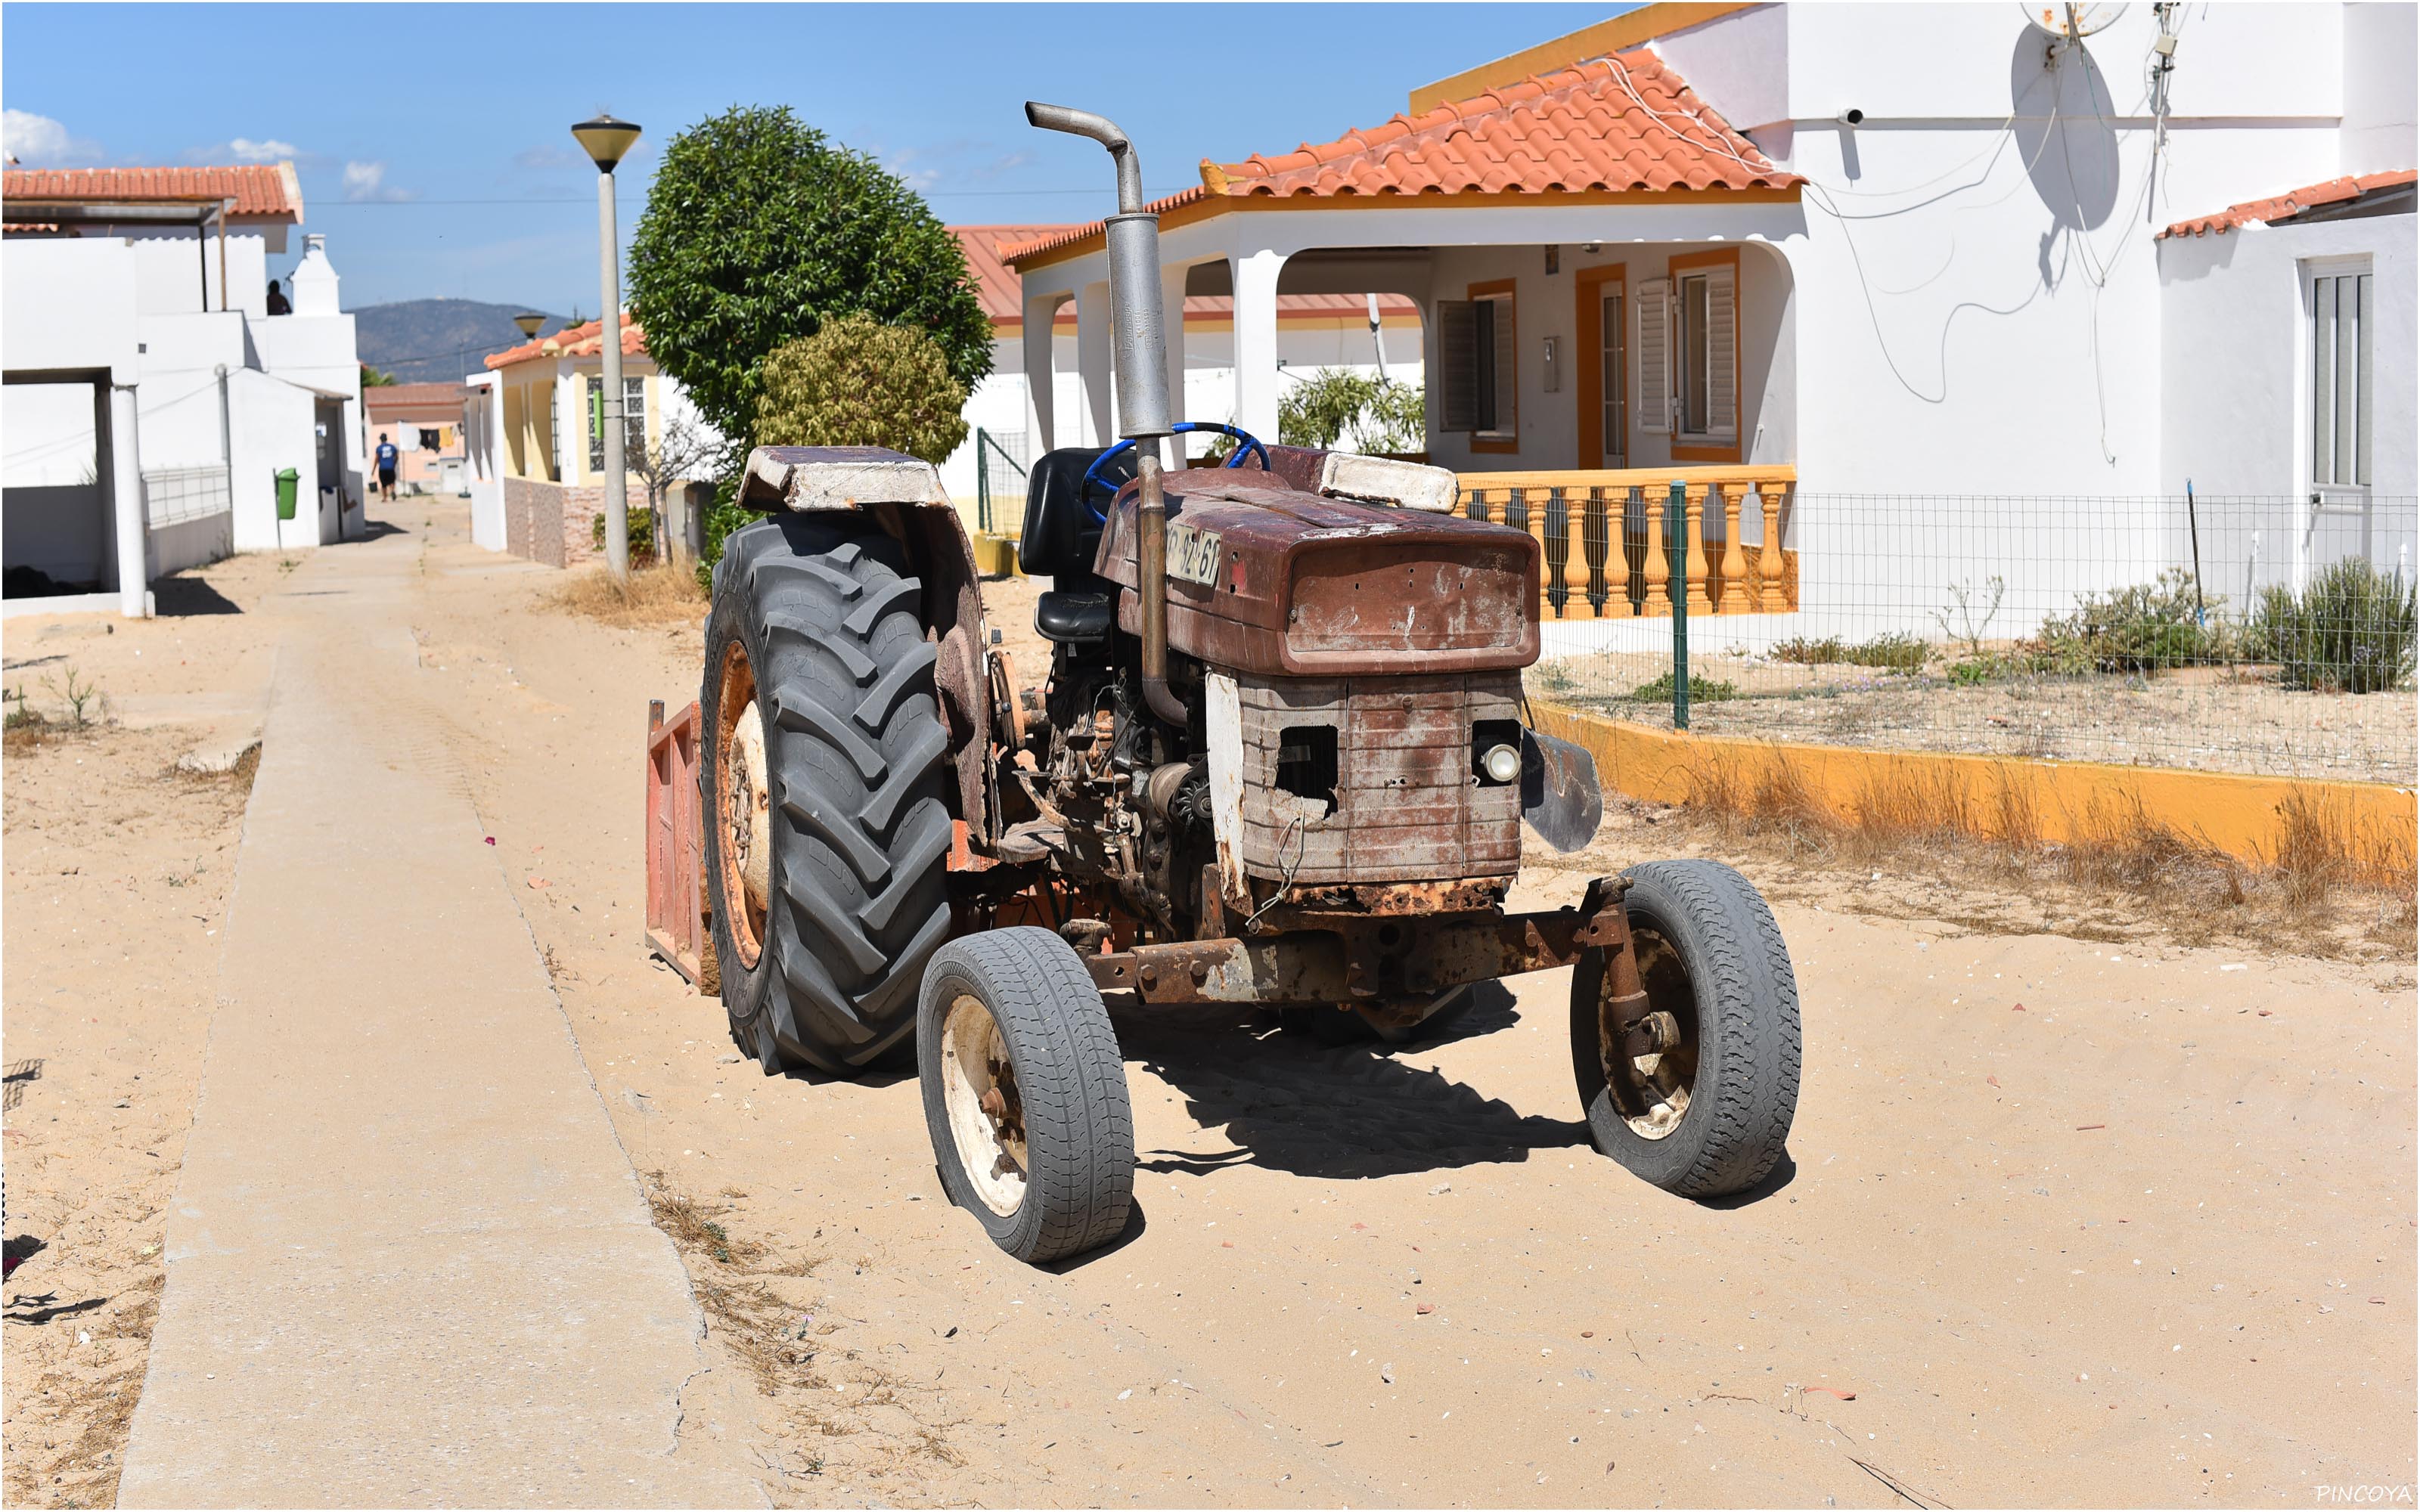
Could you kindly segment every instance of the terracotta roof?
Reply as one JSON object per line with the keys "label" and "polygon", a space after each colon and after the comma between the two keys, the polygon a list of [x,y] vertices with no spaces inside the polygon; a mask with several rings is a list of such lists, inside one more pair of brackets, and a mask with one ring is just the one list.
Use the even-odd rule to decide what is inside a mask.
{"label": "terracotta roof", "polygon": [[2267,198],[2237,204],[2221,212],[2171,224],[2159,235],[2162,239],[2190,235],[2221,234],[2250,224],[2266,224],[2282,220],[2317,207],[2355,199],[2377,190],[2413,183],[2420,176],[2420,171],[2406,169],[2328,180]]}
{"label": "terracotta roof", "polygon": [[[1562,68],[1412,116],[1399,114],[1381,126],[1272,157],[1257,154],[1236,165],[1202,164],[1202,184],[1149,207],[1160,212],[1207,199],[1260,195],[1285,199],[1651,191],[1729,191],[1795,188],[1804,179],[1776,166],[1699,98],[1681,76],[1644,48]],[[1012,266],[1101,232],[1098,221],[1004,250]]]}
{"label": "terracotta roof", "polygon": [[73,200],[99,203],[189,202],[233,198],[237,216],[283,218],[299,223],[303,216],[303,199],[291,162],[272,164],[189,167],[138,167],[62,170],[12,168],[6,170],[0,192],[8,199]]}
{"label": "terracotta roof", "polygon": [[[485,366],[492,370],[541,358],[601,356],[603,322],[599,319],[586,322],[484,358]],[[626,311],[621,317],[621,349],[624,356],[638,356],[645,354],[643,330]]]}
{"label": "terracotta roof", "polygon": [[364,387],[363,397],[371,415],[402,409],[460,404],[468,393],[460,382],[433,382],[405,383]]}
{"label": "terracotta roof", "polygon": [[982,224],[954,226],[950,229],[958,239],[984,311],[995,322],[1021,322],[1021,296],[1018,276],[1001,259],[1002,249],[1082,229],[1069,224]]}
{"label": "terracotta roof", "polygon": [[1412,116],[1400,114],[1377,128],[1271,158],[1257,154],[1223,173],[1244,193],[1292,196],[1479,192],[1492,193],[1783,188],[1802,181],[1774,164],[1710,108],[1651,51],[1640,49],[1553,70]]}

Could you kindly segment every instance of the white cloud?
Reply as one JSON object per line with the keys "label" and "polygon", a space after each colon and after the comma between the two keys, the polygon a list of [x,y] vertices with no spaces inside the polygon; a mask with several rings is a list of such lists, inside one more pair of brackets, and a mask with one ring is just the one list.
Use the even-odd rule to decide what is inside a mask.
{"label": "white cloud", "polygon": [[932,166],[919,167],[911,166],[923,154],[913,147],[897,150],[883,161],[883,166],[901,180],[909,191],[921,193],[929,189],[941,178],[941,169]]}
{"label": "white cloud", "polygon": [[11,158],[28,166],[53,166],[97,160],[102,155],[98,143],[73,135],[60,121],[32,113],[11,108],[0,112],[0,138],[5,138],[5,152]]}
{"label": "white cloud", "polygon": [[513,162],[520,168],[536,171],[573,169],[593,169],[593,164],[584,153],[572,147],[552,144],[543,144],[526,148],[514,156]]}
{"label": "white cloud", "polygon": [[344,198],[349,202],[400,202],[412,198],[411,192],[387,186],[383,182],[387,165],[383,161],[367,162],[349,161],[341,171]]}
{"label": "white cloud", "polygon": [[189,150],[185,155],[188,161],[205,163],[246,162],[266,163],[308,159],[312,156],[291,143],[273,138],[257,140],[240,137],[210,146]]}

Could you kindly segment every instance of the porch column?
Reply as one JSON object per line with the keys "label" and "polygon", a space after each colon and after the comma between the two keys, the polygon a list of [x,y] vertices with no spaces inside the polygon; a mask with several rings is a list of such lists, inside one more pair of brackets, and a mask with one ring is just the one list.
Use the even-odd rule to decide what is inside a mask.
{"label": "porch column", "polygon": [[[1184,317],[1185,288],[1188,268],[1181,266],[1163,266],[1160,270],[1162,314],[1171,422],[1181,422],[1188,418],[1186,395],[1186,334]],[[1168,466],[1180,469],[1185,466],[1187,437],[1177,436],[1170,438]]]}
{"label": "porch column", "polygon": [[1233,259],[1233,338],[1236,425],[1264,441],[1275,442],[1279,434],[1279,402],[1277,287],[1285,255],[1265,250]]}
{"label": "porch column", "polygon": [[1053,355],[1053,323],[1057,307],[1064,296],[1053,294],[1025,296],[1021,307],[1020,340],[1021,363],[1026,383],[1026,412],[1030,459],[1035,459],[1055,447],[1055,372]]}
{"label": "porch column", "polygon": [[1078,292],[1078,370],[1081,388],[1085,430],[1080,443],[1089,446],[1109,446],[1116,438],[1112,403],[1112,336],[1109,288],[1106,281],[1083,284]]}
{"label": "porch column", "polygon": [[109,390],[109,452],[112,506],[121,616],[136,619],[147,617],[148,556],[147,546],[147,513],[143,492],[135,386],[112,383]]}

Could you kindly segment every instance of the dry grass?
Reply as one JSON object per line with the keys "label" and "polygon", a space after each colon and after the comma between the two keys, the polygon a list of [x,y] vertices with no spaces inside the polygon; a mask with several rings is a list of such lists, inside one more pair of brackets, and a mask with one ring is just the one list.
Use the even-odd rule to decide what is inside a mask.
{"label": "dry grass", "polygon": [[656,627],[694,623],[703,615],[707,600],[693,573],[683,568],[658,565],[633,569],[626,580],[617,581],[600,565],[575,574],[551,595],[552,607],[621,627]]}
{"label": "dry grass", "polygon": [[[710,1204],[673,1189],[660,1169],[646,1175],[647,1196],[657,1224],[674,1242],[689,1273],[711,1338],[747,1371],[763,1396],[773,1400],[802,1441],[828,1443],[822,1452],[796,1446],[758,1459],[782,1479],[780,1501],[813,1492],[820,1504],[836,1485],[882,1484],[896,1476],[918,1482],[937,1465],[957,1469],[967,1462],[946,1435],[964,1420],[936,1418],[931,1412],[938,1386],[899,1376],[870,1348],[852,1347],[844,1319],[825,1316],[830,1303],[801,1285],[819,1261],[803,1256],[783,1262],[770,1246],[735,1232],[731,1222],[745,1193],[726,1186],[721,1204]],[[832,1387],[845,1381],[850,1389],[835,1412]]]}
{"label": "dry grass", "polygon": [[810,1273],[813,1262],[801,1261],[779,1269],[759,1268],[769,1253],[763,1243],[733,1235],[721,1220],[729,1215],[729,1208],[710,1210],[669,1186],[661,1170],[647,1174],[647,1197],[657,1224],[675,1242],[690,1272],[693,1288],[711,1328],[750,1372],[765,1396],[777,1396],[789,1389],[824,1390],[829,1383],[810,1368],[818,1351],[809,1340],[810,1327],[801,1324],[808,1304],[786,1298],[768,1277],[797,1278]]}
{"label": "dry grass", "polygon": [[[2420,872],[2415,871],[2413,837],[2362,826],[2342,802],[2299,790],[2281,807],[2276,852],[2261,864],[2249,863],[2153,819],[2131,793],[2071,817],[2068,840],[2049,841],[2034,788],[2004,766],[1981,793],[1926,763],[1893,767],[1866,781],[1841,810],[1825,803],[1792,759],[1762,751],[1756,760],[1710,753],[1691,772],[1685,818],[1730,849],[1762,853],[1821,876],[1823,890],[1883,912],[1950,917],[1977,928],[2046,928],[2088,938],[2113,938],[2148,921],[2188,945],[2232,939],[2315,956],[2410,955],[2420,941]],[[1887,900],[1860,883],[1843,890],[1840,872],[1881,870],[1972,893],[1953,905],[1932,894]]]}

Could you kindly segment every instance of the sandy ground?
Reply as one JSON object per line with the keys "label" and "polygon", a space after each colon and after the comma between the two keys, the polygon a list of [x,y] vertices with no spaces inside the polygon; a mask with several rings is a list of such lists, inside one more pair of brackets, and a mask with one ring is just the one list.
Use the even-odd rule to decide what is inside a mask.
{"label": "sandy ground", "polygon": [[[1923,676],[1891,675],[1877,669],[1840,665],[1811,666],[1701,652],[1691,658],[1694,678],[1731,684],[1738,696],[1693,703],[1692,731],[1702,733],[1962,753],[2090,761],[2412,785],[2419,772],[2413,736],[2420,698],[2408,689],[2354,696],[2290,690],[2253,672],[2216,668],[2181,669],[2150,677],[2117,675],[2029,676],[1962,687],[1945,681],[1939,660]],[[1669,724],[1669,700],[1638,702],[1628,695],[1670,671],[1670,656],[1605,653],[1550,660],[1534,678],[1537,687],[1621,718]]]}
{"label": "sandy ground", "polygon": [[[2179,947],[2147,927],[2117,942],[1962,929],[1955,897],[1912,920],[1842,912],[1829,884],[1772,876],[1806,1000],[1807,1074],[1790,1163],[1749,1199],[1699,1207],[1651,1190],[1589,1150],[1570,1080],[1561,972],[1492,993],[1450,1041],[1388,1051],[1315,1049],[1246,1019],[1115,1008],[1139,1123],[1138,1217],[1118,1247],[1047,1272],[1011,1263],[941,1198],[914,1082],[766,1078],[733,1052],[721,1011],[641,951],[641,763],[647,697],[695,697],[697,627],[605,628],[543,604],[554,578],[470,548],[458,506],[405,501],[393,517],[427,535],[421,662],[620,1134],[691,1269],[721,1367],[693,1405],[744,1443],[776,1503],[1613,1504],[2312,1504],[2319,1485],[2410,1485],[2414,1466],[2415,1108],[2411,967]],[[8,760],[8,1056],[45,1062],[8,1120],[8,1231],[51,1242],[12,1279],[6,1351],[11,1498],[64,1502],[102,1474],[73,1451],[97,1412],[36,1403],[46,1376],[131,1369],[141,1345],[78,1319],[137,1313],[169,1175],[120,1169],[174,1164],[209,992],[211,917],[168,885],[163,803],[129,780],[76,820],[95,750],[155,774],[174,754],[168,731],[109,733]],[[166,694],[152,650],[182,630],[225,638],[192,682],[202,692],[240,684],[241,615],[202,630],[170,619],[74,642],[78,661],[113,691]],[[1622,810],[1587,863],[1690,851],[1650,813]],[[1527,873],[1519,901],[1543,906],[1576,897],[1588,867]],[[173,822],[232,836],[229,801],[178,804]],[[48,651],[38,625],[8,625],[8,662]],[[13,1320],[100,1296],[85,1315]]]}
{"label": "sandy ground", "polygon": [[[23,1261],[6,1285],[0,1354],[0,1414],[5,1414],[7,1499],[22,1505],[108,1505],[114,1498],[119,1447],[138,1394],[163,1273],[159,1249],[191,1117],[199,1061],[214,1002],[218,930],[225,916],[251,763],[222,776],[187,776],[175,764],[198,745],[223,748],[242,717],[164,717],[179,708],[256,706],[266,670],[265,640],[237,614],[127,624],[96,615],[7,622],[3,686],[56,713],[71,670],[78,688],[96,682],[110,712],[109,721],[33,742],[12,732],[4,759],[5,883],[6,1228],[8,1254]],[[248,596],[278,571],[273,557],[221,563],[210,575],[229,591]]]}

